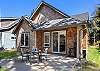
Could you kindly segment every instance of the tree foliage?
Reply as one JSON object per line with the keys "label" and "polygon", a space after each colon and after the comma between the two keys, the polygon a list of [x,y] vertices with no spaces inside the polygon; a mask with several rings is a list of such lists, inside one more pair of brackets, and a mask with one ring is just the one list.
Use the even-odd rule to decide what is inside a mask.
{"label": "tree foliage", "polygon": [[95,20],[95,28],[94,26],[96,37],[96,44],[99,44],[99,48],[100,46],[100,4],[98,7],[97,5],[96,13],[93,19],[94,22]]}
{"label": "tree foliage", "polygon": [[99,34],[100,30],[100,5],[97,5],[97,6],[94,16],[93,15],[90,21],[90,24],[88,30],[89,28],[89,34],[90,32],[89,36],[90,40],[89,39],[90,45],[98,45],[98,43],[100,48],[100,32]]}

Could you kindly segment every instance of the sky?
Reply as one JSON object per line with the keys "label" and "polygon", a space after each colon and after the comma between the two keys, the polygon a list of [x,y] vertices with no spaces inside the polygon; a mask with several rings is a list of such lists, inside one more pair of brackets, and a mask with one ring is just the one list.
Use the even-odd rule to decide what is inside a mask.
{"label": "sky", "polygon": [[[1,17],[18,17],[26,15],[30,16],[34,9],[35,10],[36,9],[38,5],[41,1],[42,0],[0,0],[0,13]],[[100,0],[43,0],[46,2],[60,10],[65,13],[71,16],[72,15],[78,14],[86,12],[88,12],[91,17],[91,13],[92,15],[96,8],[97,3],[98,4],[100,4]]]}

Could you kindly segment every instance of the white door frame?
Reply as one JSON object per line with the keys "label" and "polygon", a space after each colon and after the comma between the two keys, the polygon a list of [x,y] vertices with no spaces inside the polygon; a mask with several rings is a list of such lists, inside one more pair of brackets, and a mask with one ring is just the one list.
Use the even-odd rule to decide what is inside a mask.
{"label": "white door frame", "polygon": [[[53,31],[52,34],[52,40],[51,38],[52,45],[51,43],[52,47],[51,45],[52,49],[52,53],[63,53],[61,52],[60,51],[60,34],[64,34],[65,36],[65,52],[63,54],[67,53],[66,52],[66,30],[61,30],[63,31]],[[58,32],[58,52],[54,52],[53,49],[53,34],[54,32]]]}

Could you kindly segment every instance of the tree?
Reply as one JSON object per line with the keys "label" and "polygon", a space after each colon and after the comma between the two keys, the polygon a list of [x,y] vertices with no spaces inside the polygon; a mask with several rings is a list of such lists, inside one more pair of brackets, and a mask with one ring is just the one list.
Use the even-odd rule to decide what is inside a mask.
{"label": "tree", "polygon": [[95,34],[96,45],[97,43],[99,46],[100,49],[100,32],[99,34],[100,30],[100,5],[97,5],[96,13],[95,16],[94,16],[92,21],[93,21],[94,28],[93,28],[95,31],[94,35]]}

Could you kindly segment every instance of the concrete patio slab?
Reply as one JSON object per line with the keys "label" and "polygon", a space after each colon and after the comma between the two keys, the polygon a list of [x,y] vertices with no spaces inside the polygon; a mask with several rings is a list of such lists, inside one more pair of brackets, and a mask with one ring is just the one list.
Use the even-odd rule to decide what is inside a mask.
{"label": "concrete patio slab", "polygon": [[71,58],[62,56],[54,55],[49,55],[48,58],[47,62],[46,60],[41,61],[43,62],[38,62],[38,60],[34,60],[33,58],[32,63],[33,64],[28,63],[24,61],[24,62],[20,61],[22,60],[18,58],[16,59],[7,59],[9,60],[6,59],[0,60],[0,65],[7,68],[11,71],[73,71],[73,68],[72,68],[74,64],[76,61],[76,59],[75,58]]}

